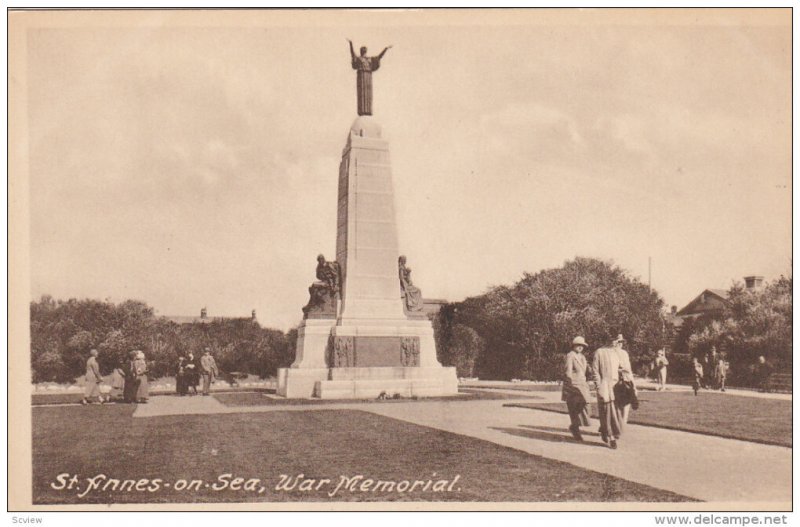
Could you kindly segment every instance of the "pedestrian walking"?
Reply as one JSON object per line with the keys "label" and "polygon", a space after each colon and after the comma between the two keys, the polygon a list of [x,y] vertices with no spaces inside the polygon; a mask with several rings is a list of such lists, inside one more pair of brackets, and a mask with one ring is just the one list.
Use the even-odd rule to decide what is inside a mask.
{"label": "pedestrian walking", "polygon": [[219,373],[214,357],[211,354],[210,348],[206,347],[204,351],[204,354],[201,358],[201,371],[203,382],[203,395],[208,397],[210,390],[210,386],[215,380]]}
{"label": "pedestrian walking", "polygon": [[185,396],[187,392],[188,382],[187,383],[186,362],[186,358],[182,356],[179,356],[177,365],[176,378],[176,393],[180,396]]}
{"label": "pedestrian walking", "polygon": [[769,379],[772,372],[770,366],[763,355],[758,357],[758,362],[756,366],[756,376],[760,392],[770,392]]}
{"label": "pedestrian walking", "polygon": [[726,391],[725,387],[727,374],[728,370],[728,365],[725,359],[723,353],[718,356],[717,364],[715,366],[714,379],[715,377],[715,386],[722,392]]}
{"label": "pedestrian walking", "polygon": [[612,346],[602,347],[595,351],[592,363],[592,375],[597,388],[597,400],[600,423],[600,429],[601,439],[613,449],[617,449],[617,443],[622,433],[622,419],[619,413],[619,409],[615,404],[614,388],[620,377],[620,355],[615,348],[612,341]]}
{"label": "pedestrian walking", "polygon": [[138,382],[135,399],[137,403],[147,403],[149,396],[148,369],[144,353],[141,351],[137,351],[134,363],[135,370]]}
{"label": "pedestrian walking", "polygon": [[571,349],[567,354],[565,360],[564,376],[562,386],[562,400],[566,402],[571,422],[569,429],[575,439],[579,441],[583,440],[580,430],[580,426],[590,426],[588,406],[590,399],[590,392],[586,376],[588,364],[583,352],[588,346],[582,335],[573,339]]}
{"label": "pedestrian walking", "polygon": [[112,372],[111,385],[111,389],[109,393],[109,398],[110,400],[122,398],[124,394],[125,380],[125,362],[122,358]]}
{"label": "pedestrian walking", "polygon": [[191,350],[188,354],[184,368],[186,387],[187,392],[191,395],[198,395],[197,387],[199,383],[199,367]]}
{"label": "pedestrian walking", "polygon": [[619,376],[618,381],[614,388],[616,390],[615,397],[615,404],[617,405],[623,424],[627,424],[631,408],[634,407],[638,408],[638,397],[633,377],[632,369],[628,352],[624,348],[625,340],[622,334],[619,334],[613,342],[613,347],[619,358]]}
{"label": "pedestrian walking", "polygon": [[655,361],[655,365],[658,385],[657,391],[661,391],[665,390],[666,386],[667,374],[667,367],[669,364],[667,357],[666,359],[665,349],[659,350]]}
{"label": "pedestrian walking", "polygon": [[704,387],[704,371],[703,366],[696,357],[693,357],[693,366],[694,380],[692,385],[695,396],[697,396],[700,388]]}
{"label": "pedestrian walking", "polygon": [[91,349],[89,358],[86,363],[85,386],[84,396],[81,402],[83,405],[90,404],[93,397],[100,403],[104,402],[100,390],[100,386],[102,382],[102,378],[97,360],[98,352],[96,349]]}

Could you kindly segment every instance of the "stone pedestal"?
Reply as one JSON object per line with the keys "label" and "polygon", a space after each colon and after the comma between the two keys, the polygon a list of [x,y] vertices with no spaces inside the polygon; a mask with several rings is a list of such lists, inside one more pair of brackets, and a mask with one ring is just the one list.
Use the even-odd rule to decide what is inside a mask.
{"label": "stone pedestal", "polygon": [[280,370],[278,394],[289,397],[354,398],[400,395],[406,397],[457,394],[456,368],[443,368],[437,359],[432,324],[427,318],[404,313],[398,270],[399,255],[392,178],[388,142],[382,139],[380,125],[370,116],[361,116],[353,123],[343,152],[339,175],[336,259],[340,267],[342,284],[340,308],[336,320],[304,320],[298,333],[297,358],[291,368]]}
{"label": "stone pedestal", "polygon": [[314,391],[315,396],[324,399],[376,398],[382,395],[389,399],[397,395],[405,398],[448,395],[457,393],[458,388],[454,368],[444,368],[440,366],[431,368],[414,367],[380,368],[332,368],[330,378],[316,383]]}

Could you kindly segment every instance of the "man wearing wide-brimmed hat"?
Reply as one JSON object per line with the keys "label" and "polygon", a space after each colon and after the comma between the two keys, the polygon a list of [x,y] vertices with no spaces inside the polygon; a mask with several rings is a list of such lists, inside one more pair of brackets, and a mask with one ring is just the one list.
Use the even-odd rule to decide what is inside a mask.
{"label": "man wearing wide-brimmed hat", "polygon": [[576,336],[572,342],[572,349],[566,354],[564,376],[562,386],[562,400],[566,402],[571,422],[569,429],[575,439],[583,441],[580,431],[580,426],[589,426],[589,419],[588,404],[590,400],[589,386],[586,378],[587,362],[583,352],[588,346],[583,336]]}

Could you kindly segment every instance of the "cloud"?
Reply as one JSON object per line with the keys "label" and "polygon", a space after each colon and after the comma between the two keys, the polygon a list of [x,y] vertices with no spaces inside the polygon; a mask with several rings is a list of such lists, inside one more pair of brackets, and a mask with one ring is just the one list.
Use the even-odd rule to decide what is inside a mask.
{"label": "cloud", "polygon": [[318,252],[332,254],[335,246],[338,166],[349,125],[355,116],[354,84],[343,36],[350,35],[374,48],[383,43],[395,44],[375,79],[376,115],[390,141],[399,241],[425,294],[455,300],[581,254],[612,258],[637,273],[646,273],[647,256],[656,257],[660,289],[674,304],[695,295],[698,288],[724,285],[745,272],[779,272],[790,251],[790,31],[779,28],[740,28],[649,26],[471,26],[447,27],[339,27],[54,29],[32,33],[29,40],[32,281],[36,295],[144,298],[164,314],[193,313],[205,304],[213,314],[246,314],[255,306],[263,323],[286,327],[299,321]]}

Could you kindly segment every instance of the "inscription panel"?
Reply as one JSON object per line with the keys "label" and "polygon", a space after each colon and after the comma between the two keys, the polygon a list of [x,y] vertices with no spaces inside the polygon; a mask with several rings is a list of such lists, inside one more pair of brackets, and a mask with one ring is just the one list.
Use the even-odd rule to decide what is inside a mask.
{"label": "inscription panel", "polygon": [[402,362],[402,337],[367,337],[357,336],[354,343],[355,353],[355,367],[396,367],[403,366]]}

